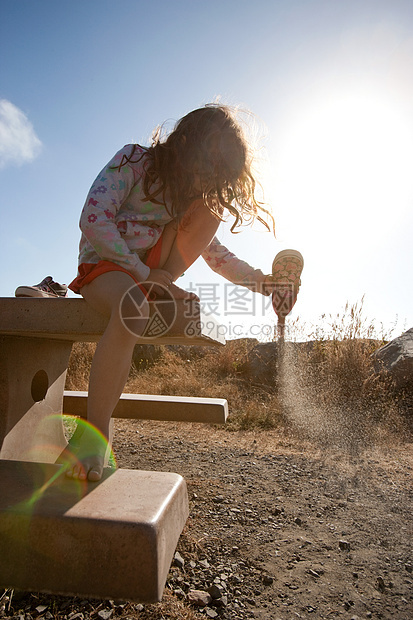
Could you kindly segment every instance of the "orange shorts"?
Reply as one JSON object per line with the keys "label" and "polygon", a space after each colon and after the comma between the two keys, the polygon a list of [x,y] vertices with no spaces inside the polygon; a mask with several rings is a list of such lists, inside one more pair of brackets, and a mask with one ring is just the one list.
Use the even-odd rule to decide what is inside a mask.
{"label": "orange shorts", "polygon": [[[74,292],[80,295],[80,290],[84,285],[88,284],[96,278],[104,273],[114,271],[121,271],[127,273],[140,287],[145,294],[147,291],[128,270],[110,261],[102,260],[95,264],[85,263],[80,264],[78,268],[78,276],[69,284],[68,288]],[[153,247],[149,249],[145,260],[145,264],[152,269],[156,269],[158,267],[161,255],[162,245],[162,235]]]}

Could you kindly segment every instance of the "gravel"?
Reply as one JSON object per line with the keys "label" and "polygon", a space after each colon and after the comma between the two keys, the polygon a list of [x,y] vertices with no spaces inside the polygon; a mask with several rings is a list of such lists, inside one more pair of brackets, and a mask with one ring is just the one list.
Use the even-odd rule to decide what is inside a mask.
{"label": "gravel", "polygon": [[117,420],[114,446],[119,465],[123,467],[178,472],[186,478],[190,502],[190,517],[178,544],[166,585],[165,598],[168,603],[168,615],[157,605],[143,605],[111,601],[89,601],[35,594],[6,592],[0,603],[0,616],[24,620],[61,618],[65,620],[113,619],[214,618],[225,620],[308,618],[383,619],[410,620],[413,616],[413,491],[412,478],[413,458],[410,445],[400,443],[386,448],[377,446],[357,455],[317,449],[273,431],[229,433],[225,430],[206,426]]}

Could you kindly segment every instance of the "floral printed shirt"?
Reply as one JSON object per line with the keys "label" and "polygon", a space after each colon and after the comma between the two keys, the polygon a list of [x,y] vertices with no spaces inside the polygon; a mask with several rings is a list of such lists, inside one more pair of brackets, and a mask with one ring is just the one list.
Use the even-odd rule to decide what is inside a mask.
{"label": "floral printed shirt", "polygon": [[[80,228],[82,232],[79,250],[79,263],[97,263],[101,260],[106,260],[116,263],[127,270],[139,281],[145,281],[149,277],[150,269],[144,262],[146,252],[156,244],[162,233],[164,226],[173,219],[168,213],[165,206],[146,201],[143,194],[142,184],[144,156],[136,163],[130,162],[118,168],[124,156],[130,156],[134,145],[127,145],[118,152],[97,177],[88,194],[80,219]],[[219,242],[216,236],[202,255],[212,270],[234,283],[243,285],[255,291],[255,283],[258,277],[263,275],[260,270],[256,270],[247,263],[239,259]],[[144,149],[137,147],[133,159],[139,159],[139,155],[144,153]]]}

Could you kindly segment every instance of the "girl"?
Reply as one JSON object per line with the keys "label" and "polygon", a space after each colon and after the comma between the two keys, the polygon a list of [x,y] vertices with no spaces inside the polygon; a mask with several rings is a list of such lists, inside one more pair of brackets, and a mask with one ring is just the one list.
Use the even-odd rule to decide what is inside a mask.
{"label": "girl", "polygon": [[[90,374],[87,420],[107,438],[110,419],[127,379],[136,338],[124,327],[119,310],[124,293],[135,284],[139,284],[135,296],[143,317],[133,329],[137,336],[143,333],[149,312],[144,286],[160,296],[165,287],[174,298],[197,297],[178,287],[175,282],[201,254],[214,271],[231,281],[267,295],[274,289],[274,278],[238,259],[218,242],[215,236],[219,224],[228,213],[235,218],[231,230],[257,219],[270,229],[264,218],[272,216],[257,202],[249,147],[231,110],[224,105],[209,105],[191,112],[180,120],[165,141],[161,139],[159,129],[155,132],[151,148],[129,144],[119,151],[98,176],[88,194],[80,219],[81,237],[78,275],[68,288],[81,295],[92,307],[109,318],[108,326],[97,347]],[[66,450],[77,459],[67,472],[70,477],[98,481],[102,475],[105,446],[95,438],[96,434],[87,426],[84,431],[79,427]],[[298,283],[299,275],[294,265],[289,264],[290,253],[284,251],[277,262],[277,269]]]}

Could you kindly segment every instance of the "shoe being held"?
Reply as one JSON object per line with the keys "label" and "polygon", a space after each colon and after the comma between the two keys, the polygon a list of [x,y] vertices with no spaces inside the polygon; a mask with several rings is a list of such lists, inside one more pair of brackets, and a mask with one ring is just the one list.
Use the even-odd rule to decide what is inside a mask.
{"label": "shoe being held", "polygon": [[304,264],[303,258],[300,252],[288,249],[282,251],[277,254],[273,262],[272,269],[272,280],[276,285],[272,295],[272,302],[273,308],[279,319],[282,320],[290,313],[296,302],[299,289],[301,283],[300,279]]}
{"label": "shoe being held", "polygon": [[20,286],[16,289],[15,294],[16,297],[43,297],[62,298],[67,297],[68,292],[68,288],[65,284],[61,284],[54,282],[51,276],[47,276],[39,284],[31,286]]}

